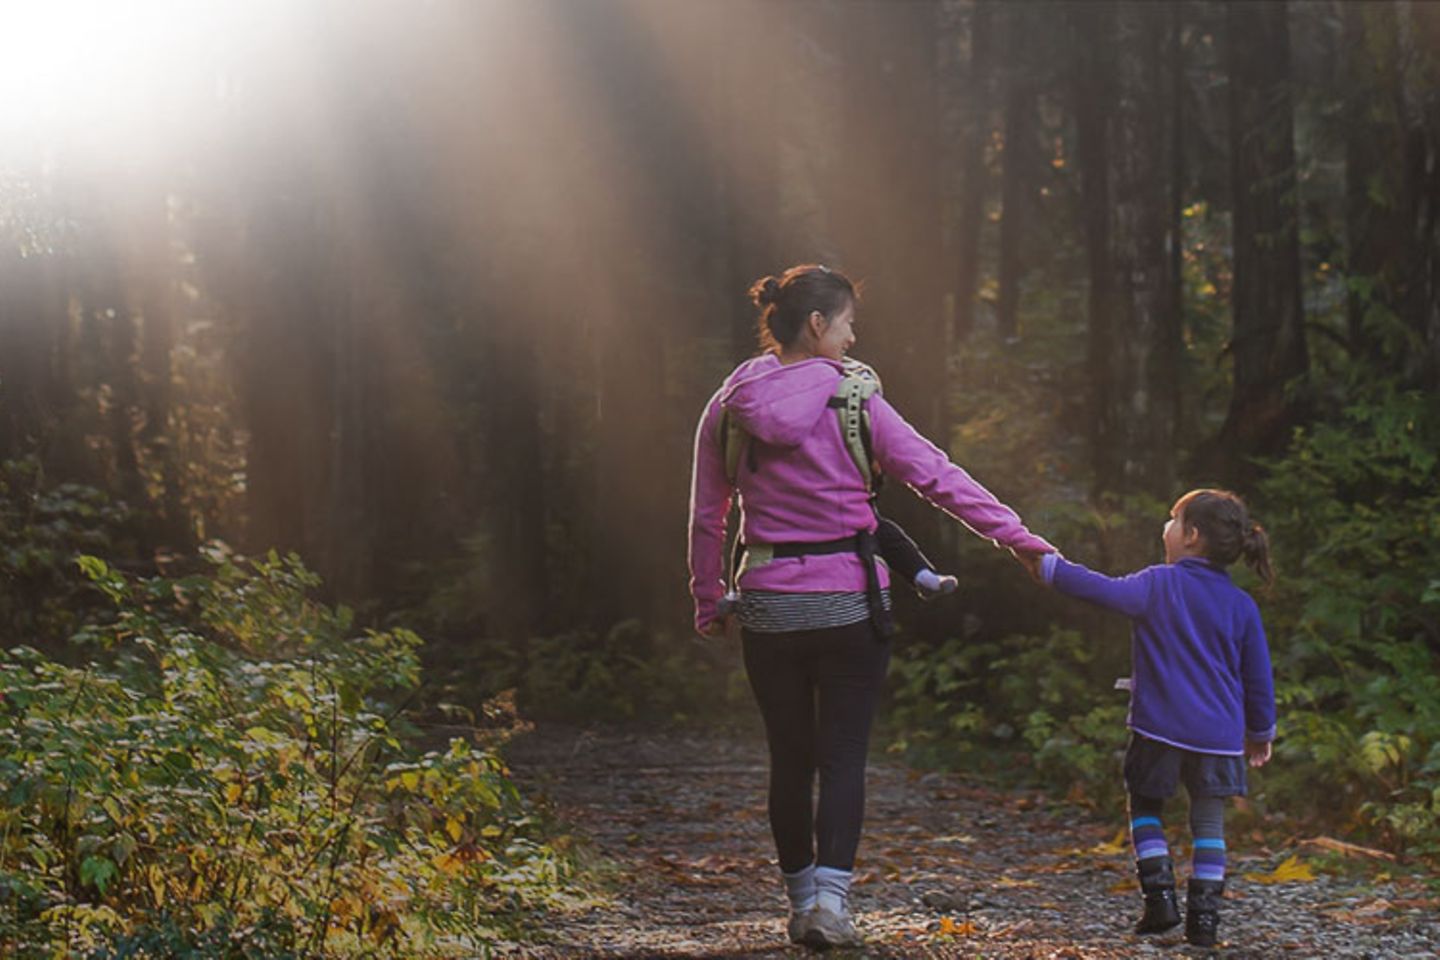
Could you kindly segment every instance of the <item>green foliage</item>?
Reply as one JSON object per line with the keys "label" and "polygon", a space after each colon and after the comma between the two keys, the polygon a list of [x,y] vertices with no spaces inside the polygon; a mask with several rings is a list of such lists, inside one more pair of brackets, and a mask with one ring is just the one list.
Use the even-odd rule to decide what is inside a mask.
{"label": "green foliage", "polygon": [[478,658],[489,665],[484,678],[489,687],[477,695],[515,688],[521,713],[527,717],[573,721],[600,720],[608,721],[655,720],[671,723],[716,722],[737,714],[747,717],[752,713],[736,646],[722,640],[680,639],[647,631],[639,621],[621,622],[605,632],[577,631],[515,644],[493,641],[482,645]]}
{"label": "green foliage", "polygon": [[80,484],[66,483],[47,488],[37,459],[30,457],[0,463],[0,586],[0,641],[40,643],[48,648],[57,646],[74,630],[96,599],[92,590],[74,576],[73,560],[77,553],[114,553],[132,516],[125,506],[113,503],[103,492]]}
{"label": "green foliage", "polygon": [[132,580],[92,556],[79,563],[92,582],[118,605],[112,622],[87,626],[76,639],[96,653],[88,667],[70,667],[23,646],[0,656],[0,857],[0,951],[7,955],[246,957],[473,955],[557,890],[567,863],[549,847],[495,752],[459,739],[423,754],[406,744],[402,714],[419,685],[418,637],[405,629],[355,632],[349,613],[307,599],[317,580],[294,557],[245,560],[215,550],[207,575]]}
{"label": "green foliage", "polygon": [[1367,824],[1379,839],[1400,850],[1430,856],[1440,853],[1440,594],[1440,487],[1435,478],[1440,455],[1440,405],[1433,396],[1399,389],[1377,377],[1336,419],[1299,433],[1288,457],[1274,464],[1264,488],[1264,511],[1282,564],[1275,603],[1266,608],[1282,710],[1278,765],[1266,782],[1274,796],[1296,812],[1336,813],[1335,796],[1347,798],[1338,812]]}
{"label": "green foliage", "polygon": [[1012,635],[993,643],[955,637],[936,648],[915,645],[898,650],[891,673],[894,701],[889,720],[898,737],[895,745],[924,759],[968,764],[1000,749],[1012,754],[1003,769],[1065,789],[1076,799],[1114,800],[1118,793],[1118,756],[1125,743],[1123,695],[1112,690],[1117,670],[1122,670],[1124,648],[1097,647],[1080,632],[1055,627],[1045,636]]}

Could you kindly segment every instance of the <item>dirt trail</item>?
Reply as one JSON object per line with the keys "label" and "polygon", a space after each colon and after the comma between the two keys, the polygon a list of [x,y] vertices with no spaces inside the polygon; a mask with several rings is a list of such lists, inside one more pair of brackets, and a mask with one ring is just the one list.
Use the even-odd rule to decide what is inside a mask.
{"label": "dirt trail", "polygon": [[[766,756],[761,742],[673,733],[596,732],[544,727],[516,741],[508,752],[517,777],[528,792],[544,796],[614,870],[595,904],[552,918],[552,945],[501,951],[508,956],[543,958],[606,957],[801,957],[811,953],[784,940],[784,904],[765,815]],[[868,947],[835,955],[880,957],[1093,958],[1205,955],[1175,933],[1141,939],[1128,932],[1137,904],[1129,851],[1115,842],[1122,817],[1102,821],[1029,793],[996,790],[958,775],[915,772],[895,762],[878,762],[870,766],[867,817],[851,904]],[[1416,880],[1376,883],[1327,876],[1277,883],[1259,883],[1294,851],[1258,848],[1232,840],[1229,894],[1221,928],[1225,958],[1338,957],[1415,960],[1440,956],[1440,905]]]}

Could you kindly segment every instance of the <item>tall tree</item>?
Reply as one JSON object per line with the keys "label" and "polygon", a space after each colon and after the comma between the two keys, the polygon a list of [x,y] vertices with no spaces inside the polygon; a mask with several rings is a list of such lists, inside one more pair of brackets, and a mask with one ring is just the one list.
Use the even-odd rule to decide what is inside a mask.
{"label": "tall tree", "polygon": [[998,331],[1007,341],[1019,335],[1020,281],[1026,269],[1022,250],[1032,211],[1036,176],[1036,70],[1030,56],[1040,8],[1025,4],[1012,4],[1001,9],[1001,27],[1003,58],[1000,80],[1003,93],[1002,210],[999,247],[998,286]]}
{"label": "tall tree", "polygon": [[[1090,283],[1087,363],[1092,387],[1091,445],[1098,491],[1148,490],[1162,495],[1168,491],[1173,458],[1181,339],[1179,279],[1174,253],[1179,244],[1175,145],[1177,70],[1184,69],[1178,46],[1179,23],[1168,8],[1154,4],[1118,3],[1080,8],[1076,22],[1080,50],[1075,108]],[[1167,51],[1173,59],[1168,75],[1165,65]]]}
{"label": "tall tree", "polygon": [[963,341],[975,326],[984,206],[990,177],[985,158],[991,131],[990,121],[996,9],[991,0],[977,0],[970,9],[965,81],[959,93],[963,104],[957,161],[961,179],[955,222],[954,254],[955,258],[955,338]]}
{"label": "tall tree", "polygon": [[1275,0],[1225,7],[1234,260],[1232,357],[1233,390],[1227,418],[1221,430],[1221,451],[1226,472],[1236,477],[1248,474],[1247,457],[1281,451],[1288,439],[1291,427],[1302,418],[1304,406],[1295,387],[1309,369],[1301,289],[1293,110],[1290,89],[1290,41],[1287,5]]}

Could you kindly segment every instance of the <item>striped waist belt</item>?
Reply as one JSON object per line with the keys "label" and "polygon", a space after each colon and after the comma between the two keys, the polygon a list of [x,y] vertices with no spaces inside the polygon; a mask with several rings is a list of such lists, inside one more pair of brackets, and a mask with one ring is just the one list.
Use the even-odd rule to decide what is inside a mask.
{"label": "striped waist belt", "polygon": [[[752,544],[740,543],[736,552],[737,568],[741,551],[768,552],[773,558],[785,558],[850,553],[856,554],[861,560],[866,574],[866,596],[870,617],[882,641],[894,633],[895,627],[890,611],[886,608],[880,585],[877,567],[878,541],[873,531],[860,531],[852,536],[817,542],[790,542],[770,544]],[[732,568],[732,584],[735,572]]]}

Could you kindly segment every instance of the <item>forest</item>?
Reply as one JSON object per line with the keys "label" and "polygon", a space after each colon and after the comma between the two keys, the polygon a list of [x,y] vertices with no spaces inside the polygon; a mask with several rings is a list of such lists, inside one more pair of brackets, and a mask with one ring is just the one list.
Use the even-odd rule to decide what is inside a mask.
{"label": "forest", "polygon": [[[265,956],[462,955],[504,935],[566,882],[575,862],[510,777],[501,741],[518,722],[756,728],[737,649],[693,636],[684,545],[696,418],[727,372],[758,349],[749,284],[795,263],[825,263],[863,282],[853,354],[878,369],[895,408],[1067,555],[1114,574],[1161,561],[1160,530],[1175,496],[1202,485],[1239,491],[1273,539],[1275,587],[1235,571],[1261,604],[1281,711],[1275,763],[1252,779],[1253,815],[1305,823],[1416,865],[1440,861],[1440,4],[1422,2],[858,0],[479,0],[117,5],[69,1],[19,16],[0,82],[0,495],[0,954],[18,956]],[[1128,670],[1127,622],[1041,590],[1005,555],[893,483],[880,500],[960,588],[932,604],[897,595],[899,623],[876,748],[951,771],[1005,764],[1020,782],[1092,809],[1117,803],[1126,706],[1111,684]]]}

